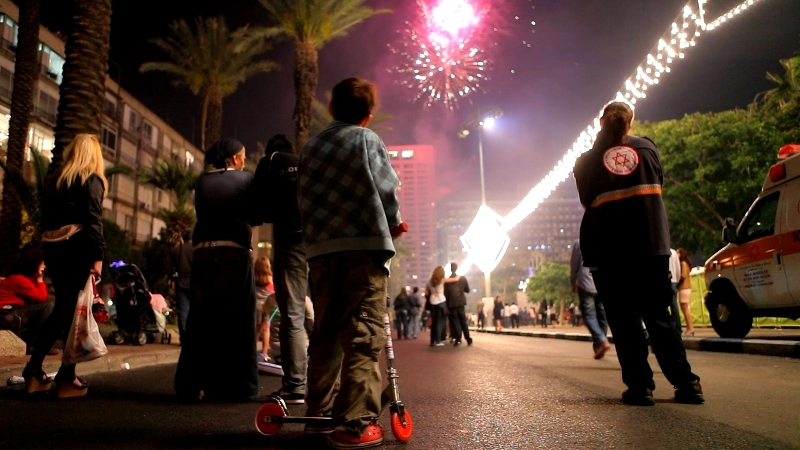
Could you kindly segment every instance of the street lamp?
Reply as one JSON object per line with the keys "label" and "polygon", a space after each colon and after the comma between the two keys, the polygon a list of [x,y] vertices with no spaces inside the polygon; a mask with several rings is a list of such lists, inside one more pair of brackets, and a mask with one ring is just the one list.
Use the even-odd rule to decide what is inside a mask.
{"label": "street lamp", "polygon": [[[481,205],[486,206],[484,167],[483,146],[482,142],[483,128],[493,128],[497,118],[503,116],[503,111],[499,108],[488,108],[486,109],[478,108],[474,117],[463,124],[458,134],[459,138],[464,138],[468,136],[471,128],[477,129],[478,137],[479,160],[480,170],[481,194]],[[486,288],[486,297],[491,297],[491,279],[490,275],[491,271],[484,271],[484,275]]]}

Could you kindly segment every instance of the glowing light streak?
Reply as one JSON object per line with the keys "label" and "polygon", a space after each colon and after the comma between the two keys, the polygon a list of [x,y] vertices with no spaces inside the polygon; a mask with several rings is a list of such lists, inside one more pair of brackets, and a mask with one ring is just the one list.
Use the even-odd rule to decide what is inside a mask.
{"label": "glowing light streak", "polygon": [[[558,163],[525,197],[508,215],[499,219],[499,230],[492,226],[486,226],[487,218],[497,214],[487,207],[482,205],[468,232],[475,225],[477,230],[481,230],[484,243],[477,252],[466,246],[467,258],[459,268],[459,274],[464,275],[473,263],[480,269],[491,267],[492,271],[504,254],[508,245],[502,245],[503,237],[510,230],[535,211],[538,207],[571,174],[578,157],[592,148],[600,127],[599,116],[583,131],[566,154]],[[685,54],[674,50],[665,40],[675,35],[675,45],[682,49],[695,46],[694,39],[709,31],[716,29],[754,4],[766,0],[748,0],[724,14],[709,24],[704,23],[705,12],[703,6],[708,0],[697,0],[698,12],[694,12],[691,7],[694,1],[687,4],[678,20],[672,24],[666,38],[662,36],[655,48],[636,70],[634,75],[626,80],[621,90],[617,92],[615,100],[629,103],[634,110],[638,99],[645,99],[645,94],[638,90],[632,78],[642,80],[643,67],[653,60],[666,60],[666,64],[659,67],[659,72],[668,74],[674,57],[684,58]],[[682,23],[684,29],[695,28],[691,33],[679,32],[678,21]],[[658,84],[658,78],[652,80],[654,84]],[[689,34],[693,36],[692,40],[688,40]],[[500,254],[499,260],[495,255]]]}

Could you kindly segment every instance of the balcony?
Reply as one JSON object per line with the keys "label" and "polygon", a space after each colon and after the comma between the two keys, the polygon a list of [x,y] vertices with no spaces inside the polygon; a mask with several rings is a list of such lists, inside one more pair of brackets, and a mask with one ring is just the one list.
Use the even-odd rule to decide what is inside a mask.
{"label": "balcony", "polygon": [[0,38],[0,48],[4,49],[12,53],[16,52],[17,47],[15,44],[8,40],[4,38]]}
{"label": "balcony", "polygon": [[103,107],[103,111],[106,116],[116,121],[117,120],[119,115],[118,113],[119,109],[114,104],[109,102],[105,102]]}
{"label": "balcony", "polygon": [[56,121],[57,113],[37,107],[34,111],[34,115],[38,118],[51,125],[55,127]]}
{"label": "balcony", "polygon": [[12,95],[12,90],[9,88],[0,86],[0,99],[10,104]]}
{"label": "balcony", "polygon": [[136,158],[125,154],[121,154],[120,157],[120,162],[121,162],[131,167],[131,168],[138,169],[138,164]]}
{"label": "balcony", "polygon": [[116,149],[114,149],[106,145],[102,145],[103,153],[104,155],[109,157],[113,159],[116,158],[117,153]]}

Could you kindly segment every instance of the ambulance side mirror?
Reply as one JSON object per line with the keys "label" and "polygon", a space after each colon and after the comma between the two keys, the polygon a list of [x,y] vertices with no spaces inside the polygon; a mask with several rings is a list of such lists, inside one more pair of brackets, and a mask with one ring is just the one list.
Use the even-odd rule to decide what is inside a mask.
{"label": "ambulance side mirror", "polygon": [[723,241],[726,243],[735,243],[738,241],[737,230],[737,225],[733,218],[725,218],[725,225],[723,229]]}

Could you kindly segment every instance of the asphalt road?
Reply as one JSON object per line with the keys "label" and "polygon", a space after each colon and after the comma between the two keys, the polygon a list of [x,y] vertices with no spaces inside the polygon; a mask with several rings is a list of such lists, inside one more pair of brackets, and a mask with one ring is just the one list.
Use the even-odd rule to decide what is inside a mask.
{"label": "asphalt road", "polygon": [[[688,352],[694,371],[701,376],[708,403],[700,406],[673,403],[672,389],[658,371],[655,407],[627,407],[618,400],[624,388],[613,348],[603,361],[592,360],[591,343],[478,334],[473,346],[429,348],[425,339],[395,343],[402,397],[414,419],[415,429],[411,442],[405,445],[397,443],[391,434],[386,413],[381,417],[387,448],[428,449],[574,449],[597,448],[662,449],[775,449],[800,448],[800,360],[750,355]],[[171,390],[174,365],[91,375],[88,397],[60,401],[51,396],[27,396],[21,389],[0,389],[0,449],[196,449],[206,448],[253,449],[326,448],[323,439],[302,436],[302,425],[286,425],[279,435],[268,439],[254,431],[254,415],[260,403],[218,404],[185,404],[175,401]],[[263,395],[280,386],[277,377],[261,377]],[[290,406],[292,413],[303,414],[304,406]]]}

